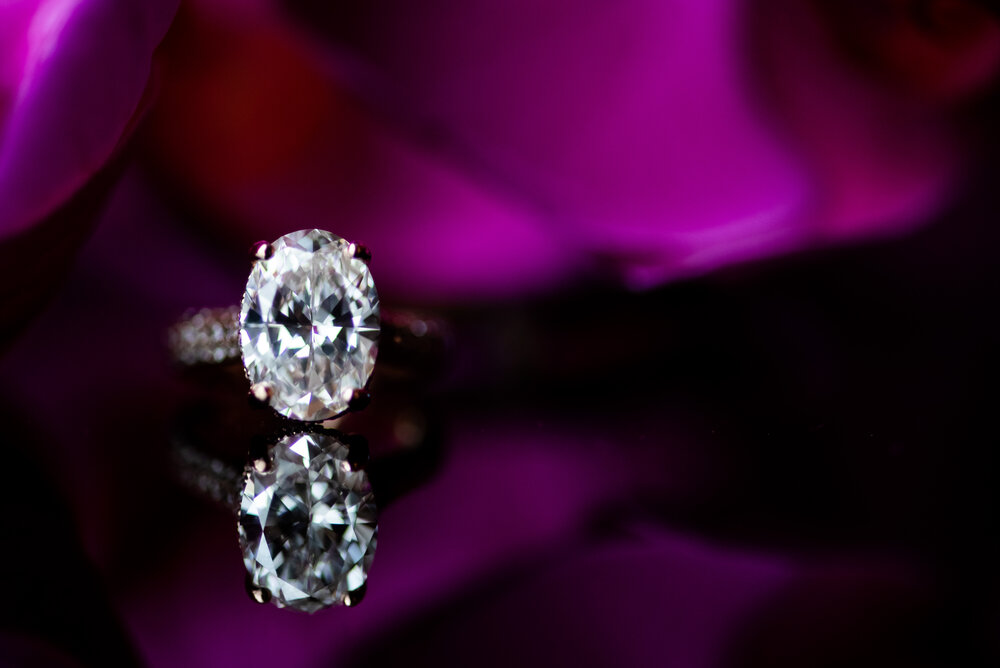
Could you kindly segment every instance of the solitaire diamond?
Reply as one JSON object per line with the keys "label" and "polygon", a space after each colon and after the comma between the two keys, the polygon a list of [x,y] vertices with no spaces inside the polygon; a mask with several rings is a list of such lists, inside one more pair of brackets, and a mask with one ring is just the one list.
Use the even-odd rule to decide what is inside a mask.
{"label": "solitaire diamond", "polygon": [[306,433],[286,437],[271,448],[269,461],[257,461],[246,470],[238,528],[245,563],[253,586],[268,591],[277,605],[312,612],[336,604],[354,605],[361,598],[375,551],[377,535],[376,508],[367,475],[363,470],[353,470],[347,460],[348,448],[330,435]]}
{"label": "solitaire diamond", "polygon": [[353,391],[365,388],[375,364],[380,321],[378,296],[368,266],[352,244],[328,232],[317,230],[304,230],[282,236],[271,245],[271,255],[256,261],[248,280],[240,314],[240,343],[245,369],[252,384],[266,389],[270,404],[280,414],[295,419],[312,421],[330,418],[347,410]]}

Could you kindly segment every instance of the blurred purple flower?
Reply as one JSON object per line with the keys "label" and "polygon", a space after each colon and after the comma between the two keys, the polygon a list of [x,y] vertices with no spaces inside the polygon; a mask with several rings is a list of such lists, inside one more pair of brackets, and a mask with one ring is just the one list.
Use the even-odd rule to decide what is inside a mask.
{"label": "blurred purple flower", "polygon": [[[276,236],[294,227],[327,227],[368,242],[380,256],[380,280],[390,291],[422,299],[468,299],[545,290],[590,272],[612,270],[639,287],[814,245],[907,231],[940,211],[960,181],[966,152],[954,125],[963,103],[993,79],[1000,53],[1000,29],[990,14],[967,1],[929,3],[925,21],[916,3],[888,0],[871,3],[787,2],[783,0],[711,0],[699,3],[519,1],[502,3],[396,2],[357,6],[290,0],[284,4],[306,20],[296,26],[264,0],[233,10],[228,0],[190,2],[168,47],[168,86],[153,126],[150,162],[202,206],[244,228],[247,238]],[[302,34],[306,25],[320,32],[326,51]]]}
{"label": "blurred purple flower", "polygon": [[[5,268],[19,279],[13,286],[5,280],[5,300],[39,301],[87,232],[97,199],[94,184],[130,131],[142,108],[150,72],[152,54],[169,25],[178,1],[162,0],[138,3],[116,0],[25,0],[0,4],[0,252]],[[23,261],[28,252],[34,261]]]}
{"label": "blurred purple flower", "polygon": [[[545,215],[547,227],[564,244],[594,256],[606,256],[638,286],[832,240],[872,236],[911,228],[936,214],[954,186],[963,157],[949,107],[991,81],[1000,57],[1000,29],[990,13],[971,2],[794,2],[783,0],[714,0],[682,3],[641,0],[618,3],[527,0],[484,4],[439,0],[418,5],[400,1],[343,10],[326,23],[337,43],[365,63],[382,95],[438,127],[453,155],[470,161]],[[849,58],[850,37],[879,51],[880,60]],[[907,89],[886,81],[885,72],[911,85]],[[314,7],[321,3],[294,2],[290,5]],[[886,60],[898,66],[876,71]]]}
{"label": "blurred purple flower", "polygon": [[48,1],[6,3],[0,8],[2,37],[0,41],[0,119],[3,129],[3,142],[0,146],[0,232],[5,238],[39,222],[69,198],[108,161],[136,113],[149,77],[152,52],[162,37],[177,6],[175,1],[137,3],[108,0],[52,0]]}

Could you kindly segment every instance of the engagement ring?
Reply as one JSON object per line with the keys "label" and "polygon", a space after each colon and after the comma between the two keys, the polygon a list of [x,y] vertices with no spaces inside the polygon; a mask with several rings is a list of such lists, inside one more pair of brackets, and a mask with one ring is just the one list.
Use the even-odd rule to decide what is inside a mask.
{"label": "engagement ring", "polygon": [[[365,406],[369,402],[368,386],[378,355],[381,321],[379,299],[368,264],[371,256],[366,248],[349,242],[329,232],[314,229],[289,233],[271,243],[259,242],[251,250],[252,267],[240,308],[205,309],[189,316],[170,329],[169,342],[174,358],[183,364],[222,363],[241,356],[252,397],[288,418],[304,421],[322,421]],[[428,324],[421,321],[408,336],[427,334]]]}

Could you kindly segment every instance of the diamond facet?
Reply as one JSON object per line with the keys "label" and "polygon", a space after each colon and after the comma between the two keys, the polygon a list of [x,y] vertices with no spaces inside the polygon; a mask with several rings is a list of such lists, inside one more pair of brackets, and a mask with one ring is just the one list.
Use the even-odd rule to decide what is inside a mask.
{"label": "diamond facet", "polygon": [[380,324],[379,300],[367,263],[355,256],[352,244],[337,236],[321,230],[304,230],[282,236],[271,245],[273,255],[255,263],[248,280],[240,314],[240,342],[245,369],[252,384],[261,384],[271,389],[270,404],[280,414],[295,419],[312,421],[327,419],[347,410],[353,390],[364,388],[374,368]]}
{"label": "diamond facet", "polygon": [[267,466],[247,466],[238,529],[244,560],[253,585],[270,592],[276,605],[311,612],[336,604],[351,604],[363,592],[376,547],[377,535],[377,512],[367,474],[362,470],[354,471],[348,462],[348,448],[331,435],[304,433],[286,437],[273,446]]}

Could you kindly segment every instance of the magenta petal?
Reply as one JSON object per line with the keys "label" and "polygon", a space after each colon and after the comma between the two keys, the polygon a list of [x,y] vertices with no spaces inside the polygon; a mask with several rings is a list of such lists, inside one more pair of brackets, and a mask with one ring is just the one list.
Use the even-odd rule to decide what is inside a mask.
{"label": "magenta petal", "polygon": [[500,298],[542,292],[562,283],[579,262],[573,244],[563,243],[531,211],[485,188],[460,170],[399,139],[380,125],[363,119],[356,127],[370,138],[368,152],[356,159],[365,166],[366,181],[360,186],[337,181],[337,171],[321,164],[302,163],[288,167],[286,180],[242,192],[235,205],[240,219],[250,221],[258,236],[273,239],[289,230],[289,219],[301,227],[334,228],[338,234],[367,243],[374,251],[373,270],[383,295],[430,300]]}
{"label": "magenta petal", "polygon": [[609,258],[630,273],[652,266],[655,272],[672,275],[702,271],[724,263],[772,253],[799,241],[802,231],[793,218],[809,197],[809,184],[798,157],[781,140],[762,113],[748,68],[739,21],[742,3],[732,0],[678,3],[644,0],[611,3],[522,0],[502,3],[457,3],[440,0],[428,3],[391,2],[391,10],[358,10],[330,22],[331,29],[369,62],[379,79],[406,103],[394,106],[403,116],[415,110],[437,126],[454,151],[538,209],[568,242],[599,257]]}
{"label": "magenta petal", "polygon": [[540,219],[578,249],[611,262],[632,285],[641,286],[818,244],[906,231],[937,213],[951,194],[962,158],[947,112],[928,100],[910,99],[849,61],[840,44],[831,39],[813,2],[706,0],[702,2],[518,0],[503,3],[391,2],[336,11],[304,0],[288,3],[366,64],[361,80],[402,126],[432,128],[451,152],[540,212]]}
{"label": "magenta petal", "polygon": [[65,201],[108,161],[136,111],[148,81],[152,53],[168,27],[178,4],[177,0],[134,2],[123,0],[51,0],[47,2],[18,3],[0,10],[2,45],[0,55],[0,237],[9,237],[35,224]]}
{"label": "magenta petal", "polygon": [[769,0],[761,3],[781,18],[762,25],[758,38],[765,43],[765,63],[779,92],[782,121],[807,159],[817,187],[815,210],[809,224],[822,239],[835,240],[884,235],[907,230],[928,219],[948,201],[960,174],[962,159],[955,131],[944,110],[920,98],[908,97],[849,66],[816,9],[788,0]]}

